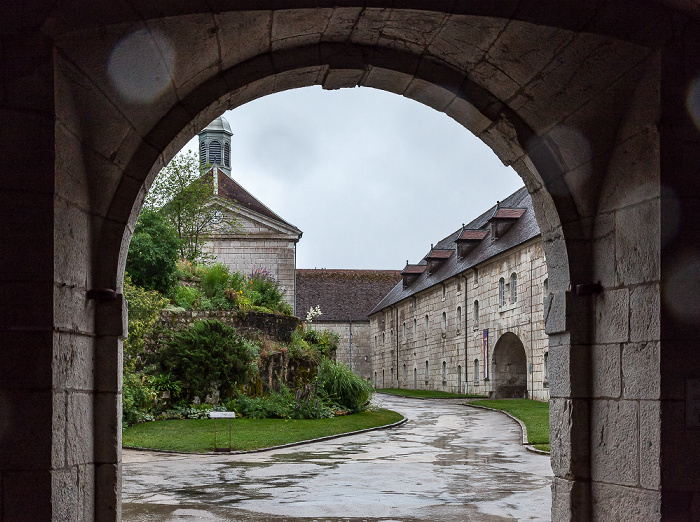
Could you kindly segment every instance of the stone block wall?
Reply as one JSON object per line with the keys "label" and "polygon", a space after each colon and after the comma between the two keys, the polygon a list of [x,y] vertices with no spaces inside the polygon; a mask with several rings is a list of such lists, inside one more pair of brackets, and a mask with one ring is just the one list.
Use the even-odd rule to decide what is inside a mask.
{"label": "stone block wall", "polygon": [[[163,310],[161,314],[160,322],[165,336],[170,332],[187,328],[199,321],[210,319],[220,320],[226,325],[234,327],[241,335],[261,339],[268,339],[279,342],[287,342],[291,340],[291,335],[301,322],[297,317],[253,312],[242,313],[235,311],[188,311],[177,313]],[[154,339],[154,343],[159,341]]]}
{"label": "stone block wall", "polygon": [[[369,320],[364,322],[348,321],[318,321],[313,328],[330,330],[338,334],[340,339],[336,353],[335,360],[349,365],[354,372],[366,379],[370,379],[372,365],[370,347],[370,325]],[[350,345],[352,341],[352,359],[350,354],[351,350]]]}
{"label": "stone block wall", "polygon": [[[499,338],[508,331],[514,333],[523,344],[527,360],[527,388],[529,397],[539,400],[549,400],[544,356],[547,352],[547,337],[544,331],[544,290],[547,273],[542,241],[538,238],[493,258],[479,266],[477,279],[471,269],[400,302],[396,305],[374,314],[370,317],[370,333],[372,369],[372,382],[378,387],[399,387],[474,393],[487,395],[494,391],[490,377],[493,351]],[[488,330],[488,380],[484,380],[483,330]],[[506,282],[506,303],[499,307],[499,281],[502,276]],[[510,275],[517,273],[517,301],[511,302]],[[479,301],[479,314],[475,322],[474,301]],[[479,368],[478,377],[474,372],[474,360]]]}
{"label": "stone block wall", "polygon": [[295,302],[295,283],[296,243],[288,238],[266,238],[244,237],[237,238],[214,238],[208,244],[208,250],[217,260],[233,270],[249,275],[255,270],[263,268],[269,271],[280,283],[285,289],[285,301],[294,308]]}

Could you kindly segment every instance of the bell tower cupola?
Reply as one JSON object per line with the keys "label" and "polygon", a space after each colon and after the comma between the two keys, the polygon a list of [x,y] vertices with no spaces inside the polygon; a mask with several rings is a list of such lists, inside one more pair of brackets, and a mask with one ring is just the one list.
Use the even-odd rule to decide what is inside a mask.
{"label": "bell tower cupola", "polygon": [[222,115],[214,120],[204,129],[198,134],[199,138],[199,148],[200,164],[202,168],[211,167],[216,166],[218,170],[222,171],[230,178],[232,177],[231,168],[231,137],[233,134],[227,120]]}

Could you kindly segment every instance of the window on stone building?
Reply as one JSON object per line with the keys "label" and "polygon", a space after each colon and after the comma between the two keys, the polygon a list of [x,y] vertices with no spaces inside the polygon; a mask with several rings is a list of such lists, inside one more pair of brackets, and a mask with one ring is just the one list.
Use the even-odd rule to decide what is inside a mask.
{"label": "window on stone building", "polygon": [[425,383],[428,384],[429,380],[429,363],[426,359],[425,366]]}
{"label": "window on stone building", "polygon": [[393,366],[390,371],[391,377],[390,383],[389,383],[393,388],[394,384],[394,375]]}
{"label": "window on stone building", "polygon": [[447,362],[443,361],[442,366],[442,376],[443,384],[444,386],[447,382],[447,368],[446,363]]}
{"label": "window on stone building", "polygon": [[415,338],[417,331],[417,321],[414,317],[413,322],[413,335]]}
{"label": "window on stone building", "polygon": [[473,363],[473,377],[474,383],[478,383],[479,379],[479,363],[478,359],[475,359]]}
{"label": "window on stone building", "polygon": [[543,303],[545,302],[548,297],[549,293],[548,288],[548,278],[546,278],[543,282]]}
{"label": "window on stone building", "polygon": [[224,164],[226,167],[230,167],[230,145],[227,141],[224,144]]}
{"label": "window on stone building", "polygon": [[414,310],[416,309],[417,305],[417,298],[414,296],[412,299],[412,305]]}
{"label": "window on stone building", "polygon": [[461,290],[461,277],[460,275],[457,279],[457,291],[460,292]]}
{"label": "window on stone building", "polygon": [[407,368],[405,364],[403,366],[403,378],[404,386],[407,382]]}
{"label": "window on stone building", "polygon": [[374,382],[375,388],[378,387],[377,373],[375,370],[374,375]]}
{"label": "window on stone building", "polygon": [[376,353],[377,347],[377,337],[375,334],[374,339],[374,349]]}
{"label": "window on stone building", "polygon": [[442,300],[445,300],[446,298],[446,286],[443,282],[442,287]]}
{"label": "window on stone building", "polygon": [[499,307],[501,307],[505,306],[505,282],[504,278],[500,278],[499,283]]}
{"label": "window on stone building", "polygon": [[478,300],[474,300],[473,311],[473,320],[474,324],[473,326],[474,330],[478,329],[479,317],[479,304]]}
{"label": "window on stone building", "polygon": [[214,140],[210,142],[209,149],[209,163],[221,165],[222,163],[221,158],[221,142]]}
{"label": "window on stone building", "polygon": [[382,345],[386,344],[385,343],[385,333],[382,333]]}
{"label": "window on stone building", "polygon": [[385,388],[385,370],[382,370],[382,388]]}
{"label": "window on stone building", "polygon": [[473,275],[474,283],[477,283],[479,278],[479,271],[477,267],[474,267],[473,270]]}
{"label": "window on stone building", "polygon": [[442,334],[445,335],[447,330],[447,317],[446,312],[444,312],[442,313],[441,324]]}
{"label": "window on stone building", "polygon": [[461,372],[461,365],[458,365],[457,384],[457,391],[458,393],[462,393],[461,387],[462,389]]}
{"label": "window on stone building", "polygon": [[457,307],[457,314],[456,329],[458,334],[461,328],[462,315],[462,311],[461,306],[459,307]]}
{"label": "window on stone building", "polygon": [[429,338],[428,337],[429,323],[429,317],[427,314],[425,317],[425,339]]}
{"label": "window on stone building", "polygon": [[417,368],[414,367],[413,374],[413,385],[414,389],[416,389],[418,388],[417,381]]}
{"label": "window on stone building", "polygon": [[406,339],[406,324],[407,323],[403,322],[402,327],[402,339],[405,343]]}
{"label": "window on stone building", "polygon": [[545,382],[548,382],[548,352],[544,352],[543,371],[543,377]]}
{"label": "window on stone building", "polygon": [[512,273],[510,278],[511,290],[511,299],[512,303],[516,303],[517,301],[517,275],[516,273]]}

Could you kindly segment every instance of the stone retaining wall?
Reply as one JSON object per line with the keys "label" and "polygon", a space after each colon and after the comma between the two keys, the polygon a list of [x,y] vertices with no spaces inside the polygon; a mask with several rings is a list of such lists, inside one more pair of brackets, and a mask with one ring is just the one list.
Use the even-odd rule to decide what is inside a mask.
{"label": "stone retaining wall", "polygon": [[243,336],[260,340],[265,339],[280,342],[290,342],[292,332],[303,322],[296,317],[256,312],[224,311],[186,311],[178,313],[162,310],[160,321],[164,332],[184,329],[191,326],[198,321],[210,319],[215,319],[235,328]]}

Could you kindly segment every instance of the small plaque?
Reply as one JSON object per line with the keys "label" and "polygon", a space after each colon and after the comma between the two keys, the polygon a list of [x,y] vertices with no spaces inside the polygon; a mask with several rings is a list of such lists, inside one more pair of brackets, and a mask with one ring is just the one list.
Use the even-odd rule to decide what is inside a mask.
{"label": "small plaque", "polygon": [[227,419],[231,419],[235,418],[235,412],[215,412],[213,411],[209,413],[209,417],[214,419],[218,418]]}
{"label": "small plaque", "polygon": [[700,379],[686,379],[686,428],[700,428]]}

